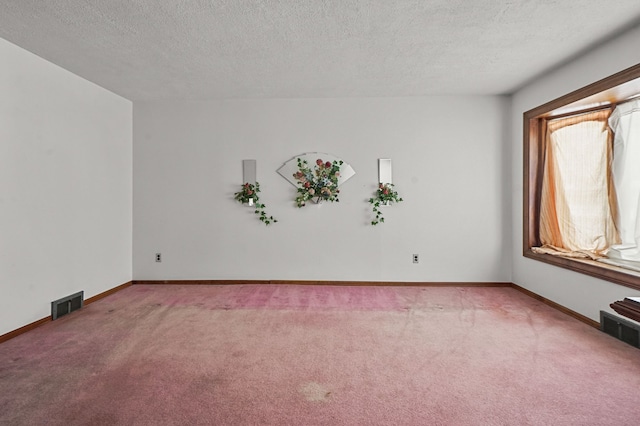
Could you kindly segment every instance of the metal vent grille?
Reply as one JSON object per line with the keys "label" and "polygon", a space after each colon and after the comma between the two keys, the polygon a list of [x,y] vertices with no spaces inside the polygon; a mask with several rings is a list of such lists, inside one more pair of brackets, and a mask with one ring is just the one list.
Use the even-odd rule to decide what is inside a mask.
{"label": "metal vent grille", "polygon": [[51,302],[51,316],[53,320],[70,313],[83,307],[84,299],[84,291],[79,292],[71,295]]}
{"label": "metal vent grille", "polygon": [[607,334],[608,334],[635,347],[640,348],[640,325],[636,324],[604,311],[600,311],[600,318],[601,330]]}
{"label": "metal vent grille", "polygon": [[625,342],[636,347],[640,347],[639,331],[633,328],[628,327],[621,323],[620,334],[620,339]]}

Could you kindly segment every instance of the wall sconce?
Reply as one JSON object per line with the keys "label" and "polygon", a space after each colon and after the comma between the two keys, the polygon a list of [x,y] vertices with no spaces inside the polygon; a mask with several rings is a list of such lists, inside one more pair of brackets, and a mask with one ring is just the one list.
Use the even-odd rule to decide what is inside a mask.
{"label": "wall sconce", "polygon": [[384,183],[382,184],[388,183],[392,184],[392,170],[391,159],[378,159],[378,165],[379,183]]}
{"label": "wall sconce", "polygon": [[[255,185],[257,178],[257,164],[256,160],[252,159],[248,159],[242,161],[243,167],[243,183],[248,183],[252,185]],[[248,202],[248,206],[254,206],[254,198],[249,198]]]}

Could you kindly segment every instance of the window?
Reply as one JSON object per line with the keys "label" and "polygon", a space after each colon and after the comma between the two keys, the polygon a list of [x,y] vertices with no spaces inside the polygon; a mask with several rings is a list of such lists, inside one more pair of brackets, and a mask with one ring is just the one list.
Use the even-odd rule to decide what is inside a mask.
{"label": "window", "polygon": [[[640,267],[635,270],[621,267],[624,261],[614,261],[610,264],[588,258],[574,258],[555,256],[533,249],[541,246],[543,238],[549,230],[545,220],[549,207],[543,196],[543,186],[550,184],[545,179],[545,165],[550,156],[554,157],[554,152],[544,143],[550,127],[564,128],[562,121],[573,120],[577,123],[585,123],[563,132],[556,137],[569,141],[565,143],[567,149],[550,160],[563,161],[558,155],[584,155],[584,164],[589,164],[589,173],[600,170],[612,162],[605,157],[613,154],[613,164],[616,160],[615,149],[611,150],[611,143],[603,144],[595,137],[588,153],[577,154],[570,140],[577,135],[602,131],[598,118],[583,119],[589,115],[604,114],[608,118],[616,106],[640,95],[640,64],[635,66],[538,107],[524,113],[524,179],[523,256],[640,290]],[[612,229],[606,218],[609,214],[615,216],[616,202],[611,205],[612,210],[603,209],[597,213],[603,217],[597,219],[601,228],[595,231],[610,238],[606,245],[617,244],[623,251],[625,246],[618,244],[628,231]],[[616,178],[615,173],[593,173],[595,186],[579,189],[584,193],[591,191],[601,191]],[[567,202],[583,203],[581,194],[571,193]],[[584,211],[585,205],[579,204],[571,211]],[[590,219],[583,215],[570,220],[582,221]],[[631,189],[620,188],[631,193],[639,188],[632,185]],[[571,226],[561,232],[571,236]],[[594,241],[596,252],[602,241]],[[608,199],[616,196],[605,191]],[[588,207],[592,213],[594,208]],[[640,169],[636,163],[635,168]]]}

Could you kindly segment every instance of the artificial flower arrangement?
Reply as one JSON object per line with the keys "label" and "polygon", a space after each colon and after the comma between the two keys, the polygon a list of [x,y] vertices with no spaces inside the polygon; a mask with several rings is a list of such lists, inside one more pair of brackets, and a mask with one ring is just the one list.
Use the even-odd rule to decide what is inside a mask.
{"label": "artificial flower arrangement", "polygon": [[399,202],[404,201],[393,188],[394,185],[389,183],[380,183],[376,192],[376,196],[369,199],[369,203],[373,204],[373,212],[375,215],[375,219],[371,221],[371,225],[376,225],[379,223],[384,223],[384,218],[380,209],[380,205],[389,205],[393,202]]}
{"label": "artificial flower arrangement", "polygon": [[274,223],[279,222],[272,216],[268,216],[264,210],[266,206],[260,203],[258,194],[260,191],[260,185],[256,181],[255,185],[248,183],[243,183],[241,191],[235,193],[234,196],[237,201],[244,204],[246,203],[250,206],[255,205],[255,214],[259,215],[259,220],[268,225],[272,222]]}
{"label": "artificial flower arrangement", "polygon": [[298,208],[305,206],[307,201],[311,200],[318,203],[324,200],[334,202],[339,202],[338,179],[340,175],[340,167],[343,163],[343,161],[324,162],[321,158],[316,160],[316,164],[312,170],[307,161],[297,158],[298,171],[292,175],[296,179],[298,186],[297,195],[295,200]]}

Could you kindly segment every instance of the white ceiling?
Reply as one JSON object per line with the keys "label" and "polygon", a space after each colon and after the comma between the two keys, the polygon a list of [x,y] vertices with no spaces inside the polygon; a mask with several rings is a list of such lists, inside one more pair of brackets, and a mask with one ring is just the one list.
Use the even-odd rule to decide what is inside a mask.
{"label": "white ceiling", "polygon": [[502,94],[511,92],[536,76],[621,31],[638,23],[640,18],[640,1],[634,0],[391,0],[24,0],[1,0],[0,5],[0,36],[13,43],[131,100],[283,97],[405,96],[439,94]]}

